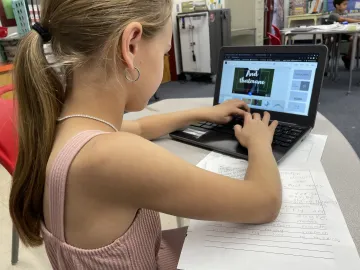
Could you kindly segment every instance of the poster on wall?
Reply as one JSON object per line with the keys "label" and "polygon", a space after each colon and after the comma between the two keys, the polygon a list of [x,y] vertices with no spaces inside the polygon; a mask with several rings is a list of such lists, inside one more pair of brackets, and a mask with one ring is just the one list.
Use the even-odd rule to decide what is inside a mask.
{"label": "poster on wall", "polygon": [[324,0],[309,0],[308,3],[308,13],[312,14],[313,13],[322,13],[324,4]]}
{"label": "poster on wall", "polygon": [[291,0],[290,3],[290,15],[299,15],[306,14],[307,12],[307,5],[306,0]]}

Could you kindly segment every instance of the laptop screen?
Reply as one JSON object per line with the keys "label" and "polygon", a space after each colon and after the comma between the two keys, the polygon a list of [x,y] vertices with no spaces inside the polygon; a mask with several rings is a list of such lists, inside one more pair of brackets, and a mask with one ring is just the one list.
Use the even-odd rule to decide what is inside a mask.
{"label": "laptop screen", "polygon": [[318,65],[319,57],[319,53],[301,53],[297,54],[281,53],[274,54],[265,53],[263,54],[225,54],[219,98],[219,103],[236,98],[245,101],[251,108],[255,109],[293,114],[304,116],[308,116],[316,71]]}

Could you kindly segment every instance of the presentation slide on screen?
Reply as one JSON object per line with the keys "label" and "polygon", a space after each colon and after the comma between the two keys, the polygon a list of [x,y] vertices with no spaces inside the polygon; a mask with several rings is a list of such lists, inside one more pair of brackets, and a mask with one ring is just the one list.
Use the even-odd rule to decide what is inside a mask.
{"label": "presentation slide on screen", "polygon": [[251,108],[302,115],[308,115],[317,64],[316,62],[286,62],[252,61],[225,61],[224,63],[220,93],[220,103],[229,99],[237,98],[246,102]]}

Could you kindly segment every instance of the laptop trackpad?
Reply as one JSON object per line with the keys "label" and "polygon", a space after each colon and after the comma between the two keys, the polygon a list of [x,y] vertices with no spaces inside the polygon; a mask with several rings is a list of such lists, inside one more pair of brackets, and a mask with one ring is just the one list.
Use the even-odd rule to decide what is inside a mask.
{"label": "laptop trackpad", "polygon": [[204,144],[210,148],[221,152],[231,154],[229,155],[234,155],[234,151],[239,157],[246,158],[247,160],[248,153],[247,149],[243,147],[242,147],[234,135],[226,133],[215,132],[213,131],[208,131],[207,133],[197,139],[197,142]]}

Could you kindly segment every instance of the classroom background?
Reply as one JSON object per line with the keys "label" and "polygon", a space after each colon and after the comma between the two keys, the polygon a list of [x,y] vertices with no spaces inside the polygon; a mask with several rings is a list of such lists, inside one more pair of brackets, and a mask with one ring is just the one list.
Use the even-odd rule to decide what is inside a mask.
{"label": "classroom background", "polygon": [[[355,184],[360,172],[360,109],[360,59],[357,39],[360,32],[359,23],[345,25],[328,21],[329,14],[334,10],[333,0],[200,0],[196,1],[174,0],[172,16],[173,28],[172,50],[164,58],[164,71],[163,82],[156,94],[149,102],[150,109],[165,103],[175,107],[179,103],[183,104],[208,100],[214,97],[219,51],[222,46],[289,46],[294,45],[325,44],[329,50],[326,70],[317,111],[327,120],[323,130],[329,137],[325,151],[327,156],[325,169],[330,170],[329,177],[336,195],[342,196],[340,203],[344,212],[358,251],[360,247],[359,224],[360,188],[346,184]],[[40,0],[0,0],[0,180],[0,269],[51,269],[44,248],[29,249],[19,244],[16,232],[13,229],[8,210],[8,205],[12,168],[9,164],[16,158],[16,152],[13,146],[15,135],[11,126],[6,131],[3,125],[10,122],[4,116],[14,111],[14,97],[12,75],[13,62],[19,40],[27,34],[35,22],[39,22],[41,14]],[[347,17],[360,20],[360,1],[349,0]],[[164,229],[178,227],[177,219],[162,214],[162,225]],[[53,63],[51,48],[47,45],[44,49],[49,62]],[[346,151],[347,156],[340,156],[338,163],[329,157],[333,155],[343,155]],[[350,67],[343,61],[343,57],[351,61]],[[352,36],[352,39],[342,39],[346,35]],[[199,18],[199,13],[201,18],[189,21],[189,17]]]}

